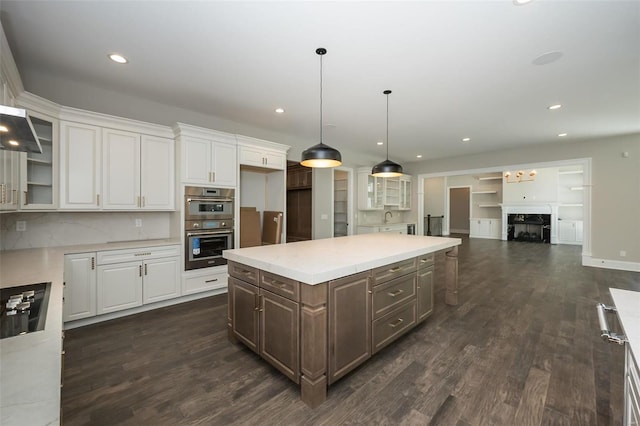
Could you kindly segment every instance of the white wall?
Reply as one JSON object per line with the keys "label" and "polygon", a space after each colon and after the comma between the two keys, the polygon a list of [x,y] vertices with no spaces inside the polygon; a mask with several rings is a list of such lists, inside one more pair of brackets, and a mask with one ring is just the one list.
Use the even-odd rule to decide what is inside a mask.
{"label": "white wall", "polygon": [[[591,186],[584,189],[586,197],[590,191],[592,209],[591,214],[591,257],[622,262],[640,263],[640,229],[637,225],[637,219],[640,215],[640,133],[606,138],[534,145],[494,152],[489,152],[403,165],[407,171],[415,176],[421,174],[451,173],[492,168],[503,170],[514,166],[584,158],[592,158]],[[626,256],[619,255],[621,250],[626,252]],[[622,156],[626,152],[628,156]]]}
{"label": "white wall", "polygon": [[[536,169],[537,173],[534,180],[509,183],[504,183],[503,188],[503,203],[519,203],[523,202],[530,203],[554,203],[558,202],[558,168],[543,168],[541,169]],[[511,170],[513,180],[516,170]],[[527,174],[528,170],[523,170],[525,173],[525,178],[528,178]]]}

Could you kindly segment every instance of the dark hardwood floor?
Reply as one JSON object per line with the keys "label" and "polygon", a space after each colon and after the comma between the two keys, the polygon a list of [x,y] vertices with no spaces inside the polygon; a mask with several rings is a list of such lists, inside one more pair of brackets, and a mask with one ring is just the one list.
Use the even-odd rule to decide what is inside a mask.
{"label": "dark hardwood floor", "polygon": [[460,304],[454,308],[444,305],[443,286],[436,286],[436,312],[423,324],[330,388],[327,401],[313,411],[299,400],[299,388],[244,347],[229,343],[226,337],[226,294],[68,331],[65,340],[66,355],[62,396],[63,420],[64,425],[168,425],[191,424],[214,425],[337,425],[342,424],[401,425],[621,425],[623,385],[624,348],[600,341],[594,303],[610,303],[609,286],[640,291],[640,274],[584,267],[580,266],[580,247],[464,238],[460,251]]}

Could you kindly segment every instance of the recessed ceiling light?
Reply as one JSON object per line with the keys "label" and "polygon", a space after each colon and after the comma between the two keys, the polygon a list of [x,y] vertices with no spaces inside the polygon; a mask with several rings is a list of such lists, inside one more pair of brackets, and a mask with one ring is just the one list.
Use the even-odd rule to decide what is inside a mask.
{"label": "recessed ceiling light", "polygon": [[535,58],[532,62],[535,65],[544,65],[549,64],[558,60],[563,56],[563,53],[559,51],[551,51],[553,52],[548,52],[541,55]]}
{"label": "recessed ceiling light", "polygon": [[422,158],[422,155],[418,154],[420,155],[416,155],[417,158]]}
{"label": "recessed ceiling light", "polygon": [[469,142],[471,139],[468,137],[466,137],[462,139],[462,142]]}
{"label": "recessed ceiling light", "polygon": [[18,146],[19,144],[18,142],[14,140],[11,140],[10,139],[9,144],[14,146]]}
{"label": "recessed ceiling light", "polygon": [[0,132],[8,132],[9,130],[6,126],[2,125],[0,125]]}
{"label": "recessed ceiling light", "polygon": [[524,5],[533,1],[534,0],[513,0],[513,4],[514,4],[518,6]]}
{"label": "recessed ceiling light", "polygon": [[128,59],[121,55],[119,54],[113,53],[108,55],[108,57],[113,61],[120,64],[125,64],[129,62]]}
{"label": "recessed ceiling light", "polygon": [[281,114],[285,112],[286,111],[282,108],[276,108],[275,111],[276,113]]}
{"label": "recessed ceiling light", "polygon": [[550,110],[554,110],[559,109],[563,106],[560,104],[553,104],[555,105],[551,105],[547,108]]}
{"label": "recessed ceiling light", "polygon": [[380,142],[376,142],[378,143],[376,144],[380,146],[384,144],[383,143],[382,141],[378,141]]}
{"label": "recessed ceiling light", "polygon": [[569,134],[565,133],[562,133],[558,134],[558,137],[565,137]]}

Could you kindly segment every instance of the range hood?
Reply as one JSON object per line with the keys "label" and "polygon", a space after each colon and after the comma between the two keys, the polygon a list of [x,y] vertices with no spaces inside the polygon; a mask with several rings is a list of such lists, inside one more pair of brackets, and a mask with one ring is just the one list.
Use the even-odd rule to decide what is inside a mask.
{"label": "range hood", "polygon": [[42,153],[42,149],[40,143],[25,109],[23,109],[0,105],[0,149],[7,150],[28,152],[37,153]]}

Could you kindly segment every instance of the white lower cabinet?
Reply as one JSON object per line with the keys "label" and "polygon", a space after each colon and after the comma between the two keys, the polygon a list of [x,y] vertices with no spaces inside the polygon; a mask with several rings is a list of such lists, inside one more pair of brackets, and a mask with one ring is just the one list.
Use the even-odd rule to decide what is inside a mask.
{"label": "white lower cabinet", "polygon": [[501,239],[502,235],[502,220],[493,218],[471,218],[470,221],[470,238]]}
{"label": "white lower cabinet", "polygon": [[378,233],[386,233],[407,234],[407,224],[402,224],[400,225],[396,225],[374,226],[357,226],[357,234]]}
{"label": "white lower cabinet", "polygon": [[624,396],[624,408],[623,425],[628,426],[636,426],[640,425],[640,371],[631,349],[631,345],[627,343],[625,353],[625,373]]}
{"label": "white lower cabinet", "polygon": [[77,320],[133,308],[181,296],[180,264],[180,245],[162,246],[112,250],[87,253],[65,255],[65,277],[63,318],[65,322]]}
{"label": "white lower cabinet", "polygon": [[99,265],[97,271],[98,275],[97,282],[97,314],[103,314],[136,307],[142,305],[142,262],[125,262],[109,265]]}
{"label": "white lower cabinet", "polygon": [[218,266],[220,267],[207,268],[204,270],[200,270],[188,271],[184,273],[182,283],[182,295],[187,295],[227,287],[227,266]]}
{"label": "white lower cabinet", "polygon": [[574,244],[578,245],[582,243],[583,239],[583,221],[575,220],[557,220],[558,228],[558,243],[563,244]]}
{"label": "white lower cabinet", "polygon": [[64,286],[63,309],[63,321],[66,322],[95,316],[97,312],[96,299],[96,252],[86,253],[65,255],[64,262]]}

